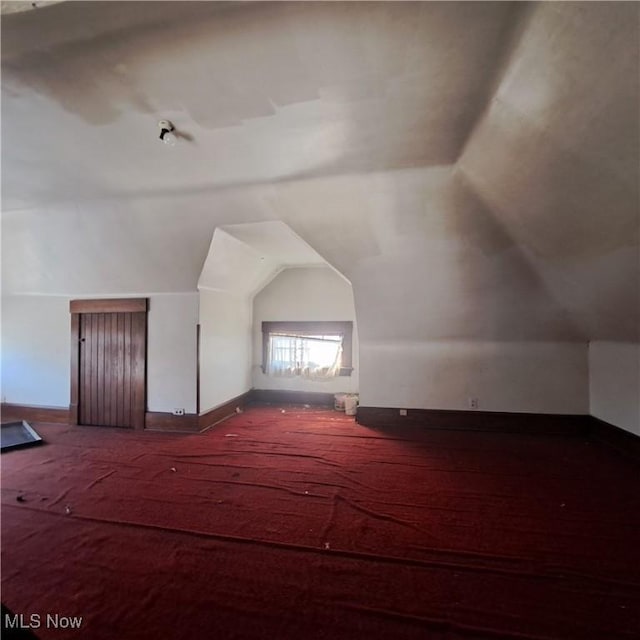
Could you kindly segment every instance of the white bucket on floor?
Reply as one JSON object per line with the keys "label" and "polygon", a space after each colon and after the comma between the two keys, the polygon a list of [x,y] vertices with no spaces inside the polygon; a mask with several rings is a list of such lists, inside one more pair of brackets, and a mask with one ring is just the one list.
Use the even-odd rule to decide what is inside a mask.
{"label": "white bucket on floor", "polygon": [[345,414],[352,416],[356,415],[357,408],[359,399],[357,395],[347,395],[344,400],[345,406]]}
{"label": "white bucket on floor", "polygon": [[335,410],[340,411],[345,411],[345,399],[348,394],[342,393],[338,393],[334,395],[334,406]]}

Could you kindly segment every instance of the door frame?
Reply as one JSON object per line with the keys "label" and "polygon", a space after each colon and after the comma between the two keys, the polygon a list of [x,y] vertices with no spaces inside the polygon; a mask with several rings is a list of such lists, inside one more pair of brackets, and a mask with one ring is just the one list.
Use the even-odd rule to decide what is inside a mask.
{"label": "door frame", "polygon": [[[71,353],[69,423],[78,426],[79,410],[80,360],[80,314],[95,313],[145,313],[145,325],[148,312],[148,298],[112,298],[110,299],[79,299],[70,301],[71,327]],[[143,397],[143,406],[141,415],[134,418],[134,429],[144,429],[146,409],[147,353],[147,348],[145,343],[144,366],[136,383]],[[145,329],[145,342],[147,333]]]}

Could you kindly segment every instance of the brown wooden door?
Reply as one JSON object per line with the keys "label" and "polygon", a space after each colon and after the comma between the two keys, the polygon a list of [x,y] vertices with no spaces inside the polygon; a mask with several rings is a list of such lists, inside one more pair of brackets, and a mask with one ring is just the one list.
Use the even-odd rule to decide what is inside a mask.
{"label": "brown wooden door", "polygon": [[109,313],[79,313],[79,328],[78,405],[78,424],[91,425],[144,428],[145,409],[146,316],[145,312],[113,312]]}

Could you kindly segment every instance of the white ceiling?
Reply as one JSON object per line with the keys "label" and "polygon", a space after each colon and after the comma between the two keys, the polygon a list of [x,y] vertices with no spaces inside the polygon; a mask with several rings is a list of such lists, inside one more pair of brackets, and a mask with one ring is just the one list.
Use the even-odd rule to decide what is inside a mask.
{"label": "white ceiling", "polygon": [[[516,14],[511,4],[442,4],[261,3],[257,4],[76,2],[4,18],[2,39],[4,118],[21,126],[4,127],[5,147],[12,152],[4,172],[4,197],[8,206],[25,206],[70,198],[125,197],[345,173],[454,163],[483,103],[505,45],[501,37]],[[157,119],[168,118],[189,138],[170,150],[158,145]]]}
{"label": "white ceiling", "polygon": [[285,224],[279,221],[252,223],[221,226],[216,229],[198,282],[198,288],[224,292],[243,298],[251,298],[281,271],[286,268],[305,267],[327,267],[326,261]]}
{"label": "white ceiling", "polygon": [[[290,3],[72,2],[2,17],[2,105],[3,291],[83,294],[195,290],[217,227],[281,221],[353,282],[361,340],[395,337],[422,340],[445,337],[509,340],[640,339],[638,234],[638,3]],[[158,142],[157,120],[169,118],[183,136],[173,148]],[[265,230],[250,239],[264,252],[286,253]]]}
{"label": "white ceiling", "polygon": [[57,4],[63,0],[2,0],[0,3],[0,15],[6,15],[19,12],[38,10],[51,5]]}
{"label": "white ceiling", "polygon": [[221,226],[222,230],[249,246],[263,259],[269,259],[279,266],[286,267],[304,267],[326,265],[325,260],[312,248],[297,235],[285,224],[279,221],[264,222]]}

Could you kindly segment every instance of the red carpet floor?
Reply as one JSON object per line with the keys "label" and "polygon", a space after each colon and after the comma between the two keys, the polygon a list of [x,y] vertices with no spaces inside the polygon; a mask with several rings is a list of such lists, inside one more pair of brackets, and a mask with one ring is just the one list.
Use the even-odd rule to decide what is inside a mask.
{"label": "red carpet floor", "polygon": [[[395,639],[640,639],[640,474],[633,462],[582,438],[408,429],[371,430],[354,423],[353,419],[329,410],[264,407],[251,409],[198,436],[39,424],[47,445],[2,455],[2,601],[16,613],[41,614],[43,625],[34,632],[41,638],[258,639],[281,640],[376,638]],[[80,631],[45,628],[46,613],[82,617]]]}

